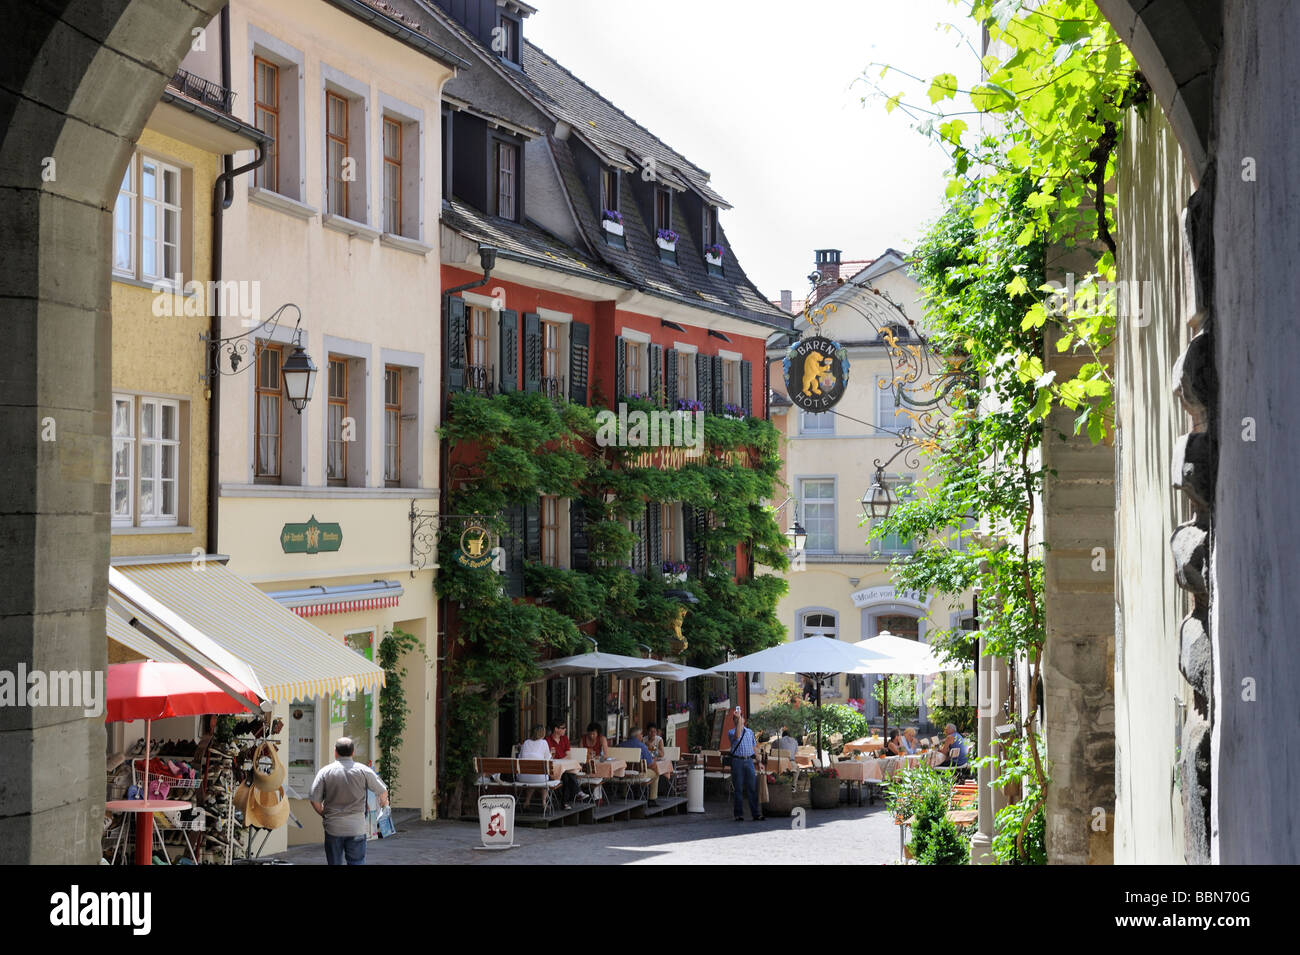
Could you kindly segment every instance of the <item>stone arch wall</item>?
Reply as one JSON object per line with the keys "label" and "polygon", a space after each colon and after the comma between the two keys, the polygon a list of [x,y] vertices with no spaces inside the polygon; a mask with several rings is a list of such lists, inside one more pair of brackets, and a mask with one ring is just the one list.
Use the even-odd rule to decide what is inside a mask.
{"label": "stone arch wall", "polygon": [[[105,671],[104,613],[109,549],[109,515],[111,342],[109,259],[112,203],[133,144],[192,40],[192,29],[206,27],[225,0],[16,0],[5,5],[10,30],[0,82],[0,296],[4,309],[6,342],[0,353],[0,484],[5,488],[0,510],[0,669]],[[99,859],[104,773],[104,716],[49,707],[0,707],[0,863],[91,863]]]}

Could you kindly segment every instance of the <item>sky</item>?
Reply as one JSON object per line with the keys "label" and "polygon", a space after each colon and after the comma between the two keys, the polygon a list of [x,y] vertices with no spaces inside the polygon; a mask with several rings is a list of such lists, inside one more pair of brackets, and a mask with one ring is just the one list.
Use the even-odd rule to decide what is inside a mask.
{"label": "sky", "polygon": [[[956,22],[962,10],[943,0],[529,0],[538,12],[525,21],[523,34],[635,120],[711,175],[711,185],[735,207],[721,214],[732,251],[753,282],[771,300],[788,288],[800,299],[807,290],[815,248],[841,248],[844,259],[872,259],[889,246],[907,252],[941,210],[948,157],[918,131],[900,109],[886,114],[884,99],[859,80],[866,73],[892,93],[906,92],[908,102],[929,105],[924,93],[933,74],[951,71],[967,89],[979,66],[959,30],[943,31],[938,24]],[[881,80],[880,64],[888,63],[927,80],[923,85],[893,73]]]}

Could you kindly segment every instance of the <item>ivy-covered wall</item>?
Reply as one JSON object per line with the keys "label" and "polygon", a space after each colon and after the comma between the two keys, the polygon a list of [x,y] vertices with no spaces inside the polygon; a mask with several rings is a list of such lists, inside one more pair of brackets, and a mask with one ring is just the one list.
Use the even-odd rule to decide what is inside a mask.
{"label": "ivy-covered wall", "polygon": [[[730,652],[745,654],[783,642],[786,634],[774,610],[787,585],[783,576],[751,573],[756,563],[782,571],[787,567],[786,542],[770,505],[778,484],[779,435],[765,419],[703,415],[703,452],[675,469],[639,466],[648,448],[598,442],[598,410],[529,393],[455,394],[443,433],[453,460],[447,512],[475,516],[500,538],[510,574],[466,568],[454,560],[459,538],[454,520],[441,536],[437,593],[448,605],[445,689],[448,704],[442,789],[454,814],[472,774],[473,758],[485,752],[487,734],[502,703],[539,676],[541,660],[590,649],[578,627],[592,631],[602,651],[638,655],[638,643],[666,656],[681,650],[674,630],[682,604],[668,596],[669,589],[689,589],[697,598],[682,622],[685,663],[713,666]],[[649,504],[681,502],[689,568],[685,584],[664,575],[660,562],[646,560],[644,571],[633,571],[628,556],[639,539],[628,526],[641,527]],[[572,501],[571,528],[585,545],[573,550],[573,570],[529,560],[529,517],[542,494]],[[628,412],[654,410],[652,403],[632,400]]]}

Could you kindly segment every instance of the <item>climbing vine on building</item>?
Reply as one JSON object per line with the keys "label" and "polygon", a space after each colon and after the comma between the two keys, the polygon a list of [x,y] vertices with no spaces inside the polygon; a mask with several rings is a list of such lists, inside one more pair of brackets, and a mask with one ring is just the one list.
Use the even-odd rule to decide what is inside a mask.
{"label": "climbing vine on building", "polygon": [[[688,589],[697,599],[681,622],[685,662],[706,667],[722,661],[728,651],[741,655],[780,643],[786,637],[774,611],[787,586],[782,576],[754,573],[756,564],[782,571],[788,566],[785,541],[769,503],[775,495],[780,461],[778,433],[768,421],[706,415],[699,450],[668,468],[642,458],[649,449],[597,442],[598,411],[531,393],[456,394],[443,433],[456,457],[447,504],[450,514],[475,515],[500,542],[507,561],[506,574],[461,566],[455,559],[457,534],[440,534],[437,594],[454,607],[456,643],[444,675],[448,705],[442,786],[448,814],[458,814],[475,756],[485,753],[488,732],[501,705],[542,675],[541,660],[589,650],[588,634],[606,652],[640,655],[639,645],[649,646],[657,655],[679,655],[676,628],[682,603],[668,594],[673,589]],[[583,556],[570,568],[548,566],[519,546],[521,517],[541,494],[570,500],[582,520]],[[648,506],[662,502],[679,503],[687,542],[685,582],[664,573],[661,565],[633,567],[628,563]],[[518,594],[511,594],[513,555],[523,556]],[[743,545],[751,560],[736,580],[736,546]],[[632,399],[628,409],[652,411],[653,404]]]}
{"label": "climbing vine on building", "polygon": [[[953,73],[941,73],[928,82],[924,106],[887,93],[886,108],[906,110],[922,132],[945,146],[953,159],[944,212],[919,244],[913,257],[935,349],[977,381],[926,468],[934,486],[917,488],[872,533],[929,542],[896,566],[901,588],[954,593],[977,589],[985,652],[1028,665],[1025,698],[1009,700],[1020,734],[1003,762],[1001,784],[1012,794],[1012,805],[999,814],[994,851],[1003,861],[1042,862],[1043,810],[1050,781],[1048,762],[1037,728],[1040,660],[1045,641],[1042,544],[1035,539],[1036,509],[1047,476],[1040,463],[1042,442],[1064,439],[1051,413],[1067,411],[1075,432],[1101,442],[1111,428],[1112,386],[1108,357],[1117,318],[1132,306],[1115,281],[1115,198],[1106,191],[1115,171],[1115,151],[1128,109],[1145,101],[1147,91],[1128,52],[1091,0],[1046,0],[1032,8],[1016,0],[966,2],[973,24],[990,38],[980,64],[981,82],[961,90]],[[937,638],[954,656],[969,656],[972,634],[951,630]],[[963,533],[962,547],[951,547],[954,529],[977,520],[988,534]],[[1075,359],[1064,376],[1049,368],[1049,349]],[[1081,275],[1060,275],[1064,258],[1092,263]],[[964,99],[972,110],[954,109]]]}

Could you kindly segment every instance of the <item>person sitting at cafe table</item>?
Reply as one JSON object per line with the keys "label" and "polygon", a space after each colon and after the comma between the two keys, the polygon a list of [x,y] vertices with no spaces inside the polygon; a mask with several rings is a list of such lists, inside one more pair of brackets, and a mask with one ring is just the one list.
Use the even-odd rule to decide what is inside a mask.
{"label": "person sitting at cafe table", "polygon": [[[518,759],[523,760],[552,760],[551,750],[546,737],[546,730],[544,725],[539,724],[533,727],[529,739],[524,741],[520,746]],[[572,771],[567,771],[561,776],[562,790],[562,803],[565,809],[570,809],[580,786],[576,776]],[[543,774],[519,773],[514,781],[524,783],[546,783],[549,777]],[[533,790],[529,789],[525,802],[526,806],[532,801]]]}
{"label": "person sitting at cafe table", "polygon": [[582,746],[586,748],[589,759],[599,759],[605,756],[607,748],[607,741],[600,729],[599,723],[591,721],[581,739]]}
{"label": "person sitting at cafe table", "polygon": [[908,755],[916,754],[919,750],[919,745],[916,738],[917,730],[912,727],[908,727],[903,732],[901,743],[904,749]]}
{"label": "person sitting at cafe table", "polygon": [[967,765],[968,759],[968,743],[951,722],[944,726],[945,737],[940,745],[936,765],[940,764],[958,767]]}
{"label": "person sitting at cafe table", "polygon": [[881,757],[888,756],[897,756],[904,755],[906,751],[902,744],[902,734],[896,729],[890,729],[887,734],[887,741],[881,753]]}
{"label": "person sitting at cafe table", "polygon": [[565,726],[563,722],[558,722],[553,725],[551,734],[547,736],[546,741],[550,750],[551,758],[556,759],[566,758],[569,754],[571,746],[565,730]]}
{"label": "person sitting at cafe table", "polygon": [[628,738],[618,745],[622,748],[639,749],[652,777],[650,784],[648,802],[649,806],[656,806],[659,783],[659,774],[655,766],[656,756],[644,742],[641,728],[633,726],[629,731]]}
{"label": "person sitting at cafe table", "polygon": [[658,728],[655,724],[651,723],[647,725],[643,738],[646,745],[654,755],[656,759],[660,759],[664,758],[664,742],[662,737],[659,732]]}
{"label": "person sitting at cafe table", "polygon": [[775,748],[787,752],[792,757],[797,753],[799,742],[792,736],[787,728],[782,728],[780,737],[775,744]]}

